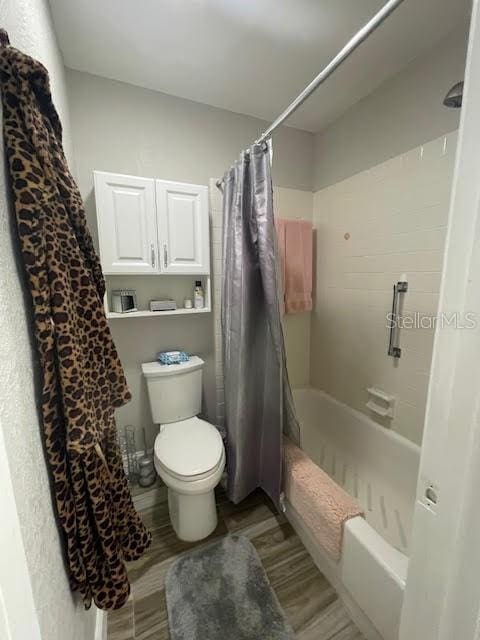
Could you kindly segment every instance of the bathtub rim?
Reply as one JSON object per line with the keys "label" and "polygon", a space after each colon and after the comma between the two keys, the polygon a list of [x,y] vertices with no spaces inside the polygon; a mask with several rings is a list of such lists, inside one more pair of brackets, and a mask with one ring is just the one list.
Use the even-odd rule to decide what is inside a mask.
{"label": "bathtub rim", "polygon": [[351,407],[345,403],[339,400],[325,391],[308,385],[305,385],[292,388],[293,398],[296,410],[295,395],[297,391],[308,391],[320,396],[331,402],[337,407],[356,419],[360,420],[368,426],[374,429],[377,434],[381,437],[390,439],[402,446],[407,448],[410,452],[418,456],[419,460],[421,453],[421,446],[417,444],[388,427],[385,427],[375,422],[371,417],[359,410]]}
{"label": "bathtub rim", "polygon": [[[323,390],[307,385],[292,388],[294,401],[298,392],[306,393],[328,405],[327,410],[332,408],[334,412],[338,410],[340,421],[345,420],[345,416],[340,413],[345,412],[353,424],[342,424],[341,428],[347,431],[353,428],[358,433],[357,427],[368,429],[372,438],[378,438],[380,446],[383,442],[390,447],[401,447],[405,455],[415,459],[418,471],[415,480],[415,490],[411,495],[412,507],[414,507],[419,479],[419,469],[421,453],[420,446],[388,428],[378,424],[370,417],[338,400]],[[383,536],[381,532],[368,522],[365,513],[363,519],[373,533],[370,537],[373,544],[373,549],[380,549],[384,546],[385,554],[381,554],[378,559],[381,563],[387,555],[391,560],[391,564],[385,567],[389,571],[393,571],[392,577],[400,581],[406,582],[406,571],[410,555],[407,549],[403,550],[393,544]],[[301,450],[305,444],[303,440],[304,430],[302,426],[303,419],[299,419],[300,427],[300,446]],[[368,537],[368,529],[365,529],[366,537]]]}
{"label": "bathtub rim", "polygon": [[409,557],[401,551],[397,549],[381,536],[361,515],[346,521],[344,527],[355,537],[369,550],[370,554],[392,579],[397,583],[400,588],[405,589],[408,570]]}
{"label": "bathtub rim", "polygon": [[[315,537],[293,505],[286,501],[286,516],[306,547],[316,564],[335,588],[357,626],[368,640],[376,640],[382,637],[376,626],[391,639],[398,632],[408,572],[409,556],[397,548],[364,518],[359,516],[350,519],[345,523],[341,558],[338,563],[333,561]],[[394,452],[398,446],[412,461],[420,459],[420,447],[404,437],[376,423],[368,416],[338,400],[322,390],[307,385],[294,389],[294,399],[298,403],[304,393],[311,404],[300,420],[300,424],[313,420],[315,424],[323,409],[330,412],[329,418],[338,416],[339,426],[346,435],[353,429],[358,433],[368,429],[368,437],[372,443],[387,447]],[[371,568],[375,586],[371,597],[377,602],[383,602],[392,621],[387,620],[375,611],[375,603],[363,598],[362,592],[352,577],[357,570],[357,564],[366,566]],[[335,428],[335,419],[331,423]]]}
{"label": "bathtub rim", "polygon": [[352,620],[366,639],[367,640],[384,640],[375,627],[367,615],[357,603],[340,578],[340,562],[335,564],[335,561],[329,557],[305,524],[302,518],[287,499],[285,502],[285,516],[299,537],[318,569],[325,577],[331,585],[347,610]]}

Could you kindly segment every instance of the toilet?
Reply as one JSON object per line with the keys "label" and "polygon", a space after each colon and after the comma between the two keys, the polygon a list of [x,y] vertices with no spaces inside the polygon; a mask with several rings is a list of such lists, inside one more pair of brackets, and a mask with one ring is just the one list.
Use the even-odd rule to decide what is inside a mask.
{"label": "toilet", "polygon": [[169,512],[172,525],[178,537],[185,541],[196,541],[206,537],[217,527],[217,517],[214,490],[221,478],[225,465],[225,452],[222,438],[215,426],[197,417],[201,409],[202,376],[204,361],[195,355],[189,361],[177,364],[165,365],[158,362],[142,363],[142,370],[146,380],[153,422],[159,425],[159,431],[154,444],[154,460],[156,471],[167,487]]}

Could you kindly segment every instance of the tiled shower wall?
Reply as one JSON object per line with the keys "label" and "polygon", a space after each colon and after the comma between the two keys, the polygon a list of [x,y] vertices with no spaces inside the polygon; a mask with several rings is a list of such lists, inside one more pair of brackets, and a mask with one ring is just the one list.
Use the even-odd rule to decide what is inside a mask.
{"label": "tiled shower wall", "polygon": [[[213,296],[215,368],[216,390],[216,420],[219,425],[224,425],[224,391],[222,357],[222,346],[220,316],[221,295],[222,259],[222,197],[213,178],[210,182],[210,200],[212,235],[213,284],[212,289]],[[284,316],[284,329],[288,368],[291,382],[293,386],[303,386],[308,385],[310,377],[310,313]],[[311,192],[294,189],[274,187],[274,208],[276,217],[312,219],[313,201],[313,196]]]}
{"label": "tiled shower wall", "polygon": [[405,275],[409,287],[404,299],[404,314],[417,312],[429,316],[436,314],[456,142],[456,132],[444,136],[315,193],[313,221],[317,236],[316,300],[311,329],[311,384],[350,406],[374,417],[365,406],[368,399],[367,387],[377,386],[396,397],[395,417],[382,423],[417,443],[421,444],[429,372],[432,353],[433,329],[414,328],[402,330],[400,336],[401,358],[397,361],[387,355],[389,333],[386,318],[391,309],[393,284]]}
{"label": "tiled shower wall", "polygon": [[211,226],[212,248],[212,286],[214,329],[214,358],[216,393],[216,421],[218,425],[224,426],[225,415],[223,371],[222,350],[221,317],[220,318],[221,302],[222,264],[222,222],[223,218],[222,205],[222,195],[216,184],[216,179],[211,179],[209,184],[210,200]]}

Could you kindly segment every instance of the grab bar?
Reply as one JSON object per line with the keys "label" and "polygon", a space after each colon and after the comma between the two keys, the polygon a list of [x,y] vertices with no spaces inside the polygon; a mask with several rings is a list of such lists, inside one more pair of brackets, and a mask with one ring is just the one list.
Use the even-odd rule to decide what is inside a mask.
{"label": "grab bar", "polygon": [[397,321],[398,315],[398,310],[399,294],[407,292],[408,288],[408,282],[404,281],[400,281],[393,285],[393,291],[392,310],[390,318],[390,330],[388,351],[388,355],[397,358],[401,358],[401,349],[396,342],[398,335],[398,325]]}

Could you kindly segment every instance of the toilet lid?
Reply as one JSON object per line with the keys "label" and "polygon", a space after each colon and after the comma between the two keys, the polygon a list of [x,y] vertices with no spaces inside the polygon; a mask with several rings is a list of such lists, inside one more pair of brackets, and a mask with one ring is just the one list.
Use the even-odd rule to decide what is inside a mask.
{"label": "toilet lid", "polygon": [[196,417],[163,425],[155,441],[154,448],[156,457],[165,468],[180,476],[192,476],[206,473],[218,465],[221,459],[223,451],[223,444],[222,439],[217,429],[209,423]]}

